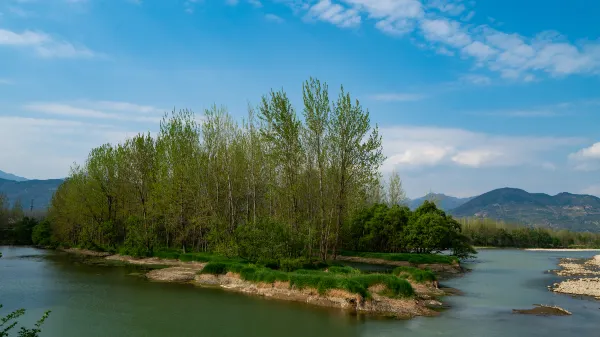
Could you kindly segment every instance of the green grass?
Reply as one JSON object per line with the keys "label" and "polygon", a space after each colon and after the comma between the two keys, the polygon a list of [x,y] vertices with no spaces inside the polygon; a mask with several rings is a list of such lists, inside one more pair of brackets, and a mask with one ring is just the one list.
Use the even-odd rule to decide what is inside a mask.
{"label": "green grass", "polygon": [[314,288],[322,295],[331,289],[338,289],[345,290],[351,293],[359,294],[368,299],[371,295],[367,289],[371,286],[382,283],[387,289],[382,293],[386,296],[399,298],[410,297],[414,296],[414,290],[407,280],[391,274],[364,274],[354,268],[333,266],[329,267],[329,271],[300,269],[290,272],[270,269],[263,266],[250,264],[242,264],[235,262],[209,262],[200,273],[220,275],[230,272],[239,273],[243,281],[273,283],[278,281],[290,283],[290,287],[297,289]]}
{"label": "green grass", "polygon": [[403,253],[384,253],[362,252],[342,251],[339,255],[346,256],[361,257],[366,258],[381,259],[391,261],[406,261],[413,264],[452,264],[458,261],[457,257],[437,254],[425,254]]}
{"label": "green grass", "polygon": [[409,278],[416,282],[420,283],[427,282],[436,281],[436,276],[432,271],[411,267],[398,267],[393,270],[392,274],[402,278]]}

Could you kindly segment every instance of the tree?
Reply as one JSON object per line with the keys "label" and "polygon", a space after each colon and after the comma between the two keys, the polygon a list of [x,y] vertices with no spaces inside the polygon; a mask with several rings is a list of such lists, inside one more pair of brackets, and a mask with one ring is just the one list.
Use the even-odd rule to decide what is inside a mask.
{"label": "tree", "polygon": [[398,173],[396,170],[393,170],[390,176],[388,184],[388,191],[387,195],[388,199],[388,205],[392,206],[395,205],[400,205],[406,203],[406,195],[404,189],[403,191],[402,182]]}
{"label": "tree", "polygon": [[331,145],[332,174],[334,182],[335,200],[335,237],[333,245],[333,255],[335,259],[339,242],[340,230],[344,222],[348,209],[348,202],[354,194],[364,192],[364,188],[378,176],[378,170],[384,159],[382,152],[381,141],[377,126],[372,129],[370,124],[369,111],[364,111],[358,100],[353,104],[349,93],[346,93],[342,86],[337,102],[332,110],[332,117],[329,129],[329,141]]}

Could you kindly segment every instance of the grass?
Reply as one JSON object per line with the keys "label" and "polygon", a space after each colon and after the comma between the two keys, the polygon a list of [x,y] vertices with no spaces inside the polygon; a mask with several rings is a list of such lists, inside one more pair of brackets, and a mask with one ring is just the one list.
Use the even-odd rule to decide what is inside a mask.
{"label": "grass", "polygon": [[432,271],[411,267],[398,267],[393,270],[392,274],[402,278],[409,278],[418,283],[429,282],[436,280],[436,276]]}
{"label": "grass", "polygon": [[335,266],[329,267],[329,271],[300,269],[290,272],[275,270],[258,265],[248,264],[242,264],[235,262],[209,262],[200,273],[207,274],[221,275],[230,272],[239,273],[242,280],[258,283],[290,282],[290,286],[296,289],[315,288],[322,296],[330,289],[341,289],[355,294],[359,294],[365,298],[372,297],[367,288],[377,284],[383,284],[386,288],[382,294],[389,297],[402,298],[414,296],[414,290],[407,280],[391,274],[363,274],[359,270],[349,267],[343,267]]}
{"label": "grass", "polygon": [[425,254],[403,253],[385,253],[363,252],[341,251],[340,255],[366,258],[381,259],[391,261],[406,261],[413,264],[452,264],[458,261],[457,257],[437,254]]}

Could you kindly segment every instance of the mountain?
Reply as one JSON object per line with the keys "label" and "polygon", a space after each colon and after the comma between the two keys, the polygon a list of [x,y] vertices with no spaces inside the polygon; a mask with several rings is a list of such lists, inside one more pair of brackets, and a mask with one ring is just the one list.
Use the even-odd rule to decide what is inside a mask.
{"label": "mountain", "polygon": [[25,181],[28,179],[21,177],[17,176],[13,174],[4,172],[0,170],[0,179],[10,180],[15,181]]}
{"label": "mountain", "polygon": [[523,190],[514,188],[501,188],[482,194],[449,212],[456,217],[473,217],[490,218],[504,221],[508,223],[514,223],[530,225],[537,225],[557,229],[567,229],[575,231],[589,231],[600,232],[600,198],[589,195],[580,195],[563,192],[554,196],[541,193],[529,193]]}
{"label": "mountain", "polygon": [[426,200],[435,200],[439,201],[439,207],[445,211],[453,209],[462,205],[472,199],[474,197],[464,198],[459,198],[445,195],[445,194],[429,193],[422,197],[415,199],[409,200],[408,204],[410,208],[414,210],[422,204]]}
{"label": "mountain", "polygon": [[51,200],[54,193],[63,181],[62,179],[38,180],[16,181],[0,179],[0,194],[5,194],[8,198],[9,204],[13,205],[16,200],[20,200],[24,209],[29,209],[33,199],[33,209],[46,209],[50,203]]}

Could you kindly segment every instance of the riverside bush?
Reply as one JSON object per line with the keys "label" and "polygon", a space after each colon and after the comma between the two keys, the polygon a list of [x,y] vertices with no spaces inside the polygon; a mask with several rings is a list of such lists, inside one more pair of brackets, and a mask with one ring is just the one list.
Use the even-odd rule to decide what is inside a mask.
{"label": "riverside bush", "polygon": [[412,267],[405,267],[401,266],[394,269],[392,273],[399,277],[408,277],[416,282],[420,283],[430,281],[435,281],[436,277],[434,273],[429,270],[425,270]]}

